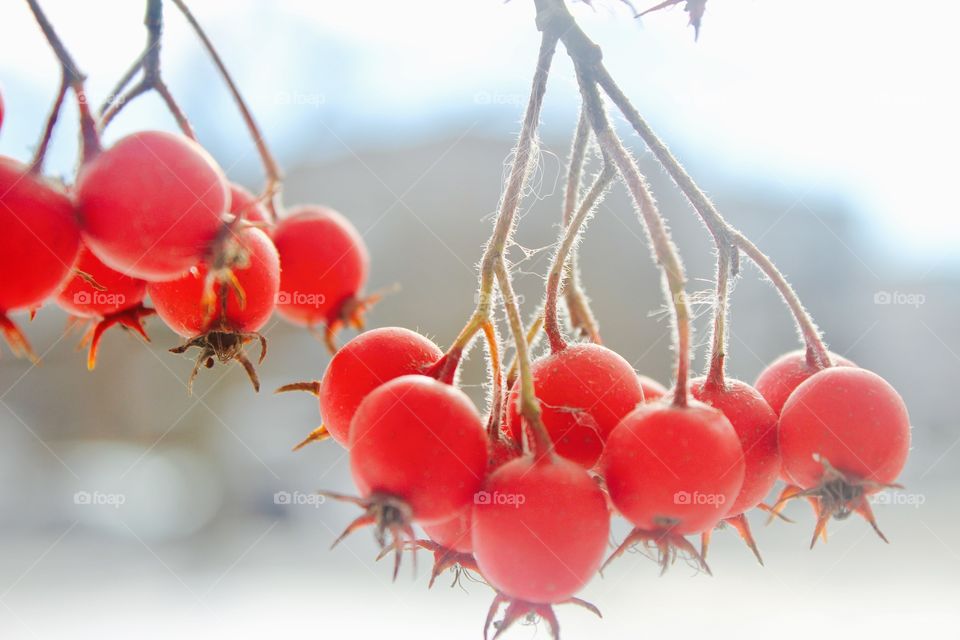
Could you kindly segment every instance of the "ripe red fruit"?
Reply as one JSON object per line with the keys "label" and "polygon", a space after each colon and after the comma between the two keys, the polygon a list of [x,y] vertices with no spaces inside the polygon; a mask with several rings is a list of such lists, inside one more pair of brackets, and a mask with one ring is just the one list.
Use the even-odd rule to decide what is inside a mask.
{"label": "ripe red fruit", "polygon": [[259,390],[259,382],[251,364],[243,353],[243,346],[254,339],[261,342],[261,362],[265,351],[265,339],[256,332],[264,326],[272,314],[279,286],[280,266],[276,249],[263,231],[254,227],[242,226],[226,238],[217,252],[216,262],[220,266],[212,267],[204,262],[199,263],[186,275],[176,280],[149,284],[147,290],[161,319],[176,333],[190,340],[183,345],[170,351],[181,354],[193,346],[201,349],[191,381],[201,365],[212,366],[214,357],[224,363],[236,359],[245,367],[255,388]]}
{"label": "ripe red fruit", "polygon": [[643,395],[643,402],[649,403],[657,400],[667,395],[668,389],[658,381],[645,375],[638,376]]}
{"label": "ripe red fruit", "polygon": [[[779,415],[786,400],[796,387],[819,370],[808,358],[806,350],[797,350],[781,355],[764,369],[754,383],[754,387],[764,398],[773,410]],[[829,352],[829,356],[833,365],[855,367],[854,363],[836,354]]]}
{"label": "ripe red fruit", "polygon": [[413,331],[399,327],[384,327],[370,330],[360,334],[345,344],[334,354],[321,381],[289,384],[282,387],[277,391],[305,390],[313,393],[319,398],[319,410],[324,423],[295,448],[298,449],[311,442],[331,437],[340,444],[346,446],[349,440],[349,426],[358,406],[369,393],[384,383],[404,375],[424,373],[442,357],[443,353],[433,341]]}
{"label": "ripe red fruit", "polygon": [[329,342],[332,346],[333,334],[345,323],[362,328],[362,313],[368,301],[359,300],[358,296],[366,281],[369,263],[369,257],[361,236],[349,221],[335,210],[313,205],[297,207],[277,223],[272,235],[280,255],[283,268],[281,280],[281,293],[277,311],[287,321],[302,326],[326,325]]}
{"label": "ripe red fruit", "polygon": [[503,465],[489,476],[473,510],[473,550],[483,576],[500,592],[514,599],[535,603],[559,603],[569,599],[586,584],[599,568],[607,545],[610,518],[603,492],[582,467],[562,458],[543,458],[536,460],[529,455]]}
{"label": "ripe red fruit", "polygon": [[[764,399],[753,387],[739,380],[725,378],[723,386],[708,383],[705,378],[698,378],[690,382],[690,391],[694,398],[721,411],[734,428],[744,453],[744,475],[741,488],[725,517],[726,521],[736,528],[762,564],[762,559],[750,532],[749,525],[743,514],[763,501],[776,482],[780,469],[780,459],[777,434],[777,416]],[[710,532],[705,530],[701,554],[705,556]]]}
{"label": "ripe red fruit", "polygon": [[98,345],[104,331],[116,323],[133,330],[149,341],[143,326],[143,318],[153,313],[152,309],[143,308],[142,302],[146,293],[147,282],[120,273],[111,269],[104,264],[86,246],[81,246],[72,277],[68,278],[55,298],[56,304],[76,318],[93,320],[92,325],[84,341],[89,342],[88,369],[94,369]]}
{"label": "ripe red fruit", "polygon": [[612,559],[640,540],[652,540],[661,551],[661,563],[664,570],[671,559],[671,544],[699,559],[699,555],[681,536],[711,530],[726,515],[740,491],[744,476],[743,450],[736,432],[728,419],[718,410],[693,400],[686,408],[661,402],[642,405],[623,419],[608,438],[601,466],[611,500],[622,515],[634,525],[635,529],[614,555]]}
{"label": "ripe red fruit", "polygon": [[242,214],[244,220],[249,223],[259,226],[267,224],[268,220],[266,212],[256,196],[238,184],[229,183],[230,195],[230,207],[229,212],[235,216]]}
{"label": "ripe red fruit", "polygon": [[222,225],[221,217],[230,204],[226,180],[213,159],[196,143],[181,135],[155,131],[144,131],[127,136],[97,156],[81,169],[76,188],[76,195],[86,243],[107,266],[123,273],[150,281],[170,280],[181,276],[202,258]]}
{"label": "ripe red fruit", "polygon": [[[536,394],[541,403],[542,419],[558,454],[591,469],[600,458],[606,438],[620,420],[644,400],[640,379],[627,361],[610,349],[593,343],[580,343],[570,345],[532,363],[532,370]],[[515,441],[521,441],[521,420],[518,410],[519,385],[515,384],[509,396],[508,427]]]}
{"label": "ripe red fruit", "polygon": [[80,247],[80,232],[71,202],[61,190],[31,173],[27,167],[10,158],[0,156],[0,275],[0,328],[15,353],[33,357],[29,344],[16,326],[6,316],[11,311],[38,308],[45,299],[54,293],[70,272]]}
{"label": "ripe red fruit", "polygon": [[905,463],[910,445],[910,424],[907,410],[899,394],[881,377],[869,371],[851,367],[832,367],[816,373],[798,387],[784,405],[779,424],[779,439],[784,471],[793,483],[805,491],[802,495],[819,497],[818,525],[813,541],[821,534],[831,516],[844,517],[855,511],[867,519],[879,533],[866,497],[894,483]]}

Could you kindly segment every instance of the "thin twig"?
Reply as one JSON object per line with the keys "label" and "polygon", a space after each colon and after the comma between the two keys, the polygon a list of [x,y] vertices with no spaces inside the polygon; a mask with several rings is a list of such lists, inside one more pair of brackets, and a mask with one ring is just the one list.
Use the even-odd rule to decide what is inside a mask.
{"label": "thin twig", "polygon": [[33,159],[31,166],[31,171],[38,174],[42,172],[42,167],[52,136],[54,129],[59,117],[65,97],[70,85],[67,73],[61,73],[61,81],[53,105],[49,114]]}
{"label": "thin twig", "polygon": [[282,181],[280,168],[271,152],[257,123],[221,57],[206,33],[187,6],[184,0],[171,0],[185,17],[203,44],[226,84],[233,98],[258,151],[266,174],[266,183],[263,195],[266,206],[273,221],[277,220],[277,205],[274,197],[279,194]]}

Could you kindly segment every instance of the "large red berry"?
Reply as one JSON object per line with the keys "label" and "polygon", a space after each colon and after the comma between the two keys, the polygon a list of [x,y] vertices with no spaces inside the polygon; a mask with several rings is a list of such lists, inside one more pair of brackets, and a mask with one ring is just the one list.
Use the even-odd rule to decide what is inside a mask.
{"label": "large red berry", "polygon": [[10,158],[0,156],[0,316],[14,310],[39,307],[44,300],[54,293],[70,272],[80,247],[80,233],[71,202],[61,190],[31,173],[27,167]]}
{"label": "large red berry", "polygon": [[358,335],[338,350],[328,365],[318,389],[320,413],[327,431],[332,438],[345,446],[349,440],[349,427],[355,412],[363,399],[372,391],[384,383],[401,376],[423,373],[443,356],[442,351],[429,339],[408,329],[397,327],[387,327],[369,330]]}
{"label": "large red berry", "polygon": [[744,475],[742,487],[725,517],[732,517],[754,507],[764,499],[776,482],[780,468],[780,459],[777,435],[777,417],[762,396],[751,386],[741,381],[727,378],[722,386],[706,383],[702,377],[691,381],[691,393],[696,399],[720,410],[730,422],[737,434],[744,454]]}
{"label": "large red berry", "polygon": [[334,210],[318,206],[302,206],[291,210],[288,216],[279,221],[272,235],[278,249],[283,267],[280,298],[276,310],[285,319],[301,326],[331,325],[349,317],[355,310],[350,308],[365,284],[369,261],[367,250],[358,232],[348,220]]}
{"label": "large red berry", "polygon": [[[764,369],[754,383],[754,387],[764,398],[773,410],[779,415],[786,400],[796,387],[819,370],[808,358],[806,350],[797,350],[781,355]],[[854,363],[836,354],[829,352],[829,357],[833,365],[855,367]]]}
{"label": "large red berry", "polygon": [[82,246],[75,264],[73,276],[68,279],[56,297],[56,304],[74,316],[85,318],[95,318],[107,316],[139,305],[144,299],[147,285],[145,281],[122,274],[108,267],[87,248]]}
{"label": "large red berry", "polygon": [[451,518],[472,502],[482,482],[487,462],[487,440],[482,420],[468,397],[455,387],[421,375],[406,375],[387,382],[370,393],[360,404],[352,420],[350,431],[350,459],[352,475],[363,499],[399,499],[409,508],[411,518],[425,524],[435,524]]}
{"label": "large red berry", "polygon": [[[241,228],[227,241],[225,251],[236,258],[227,269],[232,273],[232,277],[225,273],[208,282],[209,266],[203,262],[198,263],[187,274],[176,280],[148,284],[148,292],[159,315],[170,328],[181,336],[191,338],[215,329],[243,333],[256,332],[266,324],[273,310],[279,286],[280,268],[277,252],[269,238],[261,229],[247,226]],[[226,314],[223,313],[223,295],[226,295]],[[205,300],[205,294],[211,292],[216,297]]]}
{"label": "large red berry", "polygon": [[144,131],[127,136],[97,156],[80,170],[76,192],[86,242],[98,257],[114,270],[151,281],[169,280],[181,276],[202,258],[222,225],[221,217],[229,207],[229,193],[223,173],[212,158],[196,143],[180,135],[156,131]]}
{"label": "large red berry", "polygon": [[468,506],[452,518],[436,524],[423,526],[424,533],[433,541],[445,549],[450,549],[460,553],[471,553],[473,549],[471,536],[472,526],[472,508]]}
{"label": "large red berry", "polygon": [[804,489],[816,488],[823,482],[828,468],[835,469],[852,480],[877,486],[864,488],[867,493],[894,482],[905,464],[910,444],[910,425],[907,410],[899,394],[881,377],[869,371],[851,367],[831,367],[817,373],[798,386],[784,406],[780,417],[779,435],[784,471],[793,483]]}
{"label": "large red berry", "polygon": [[[644,400],[643,391],[637,374],[627,361],[608,348],[590,343],[572,344],[533,363],[532,370],[536,394],[541,404],[543,422],[554,444],[557,453],[587,468],[594,467],[603,450],[604,441],[620,420]],[[521,420],[517,407],[519,390],[516,384],[509,395],[508,424],[514,439],[519,441],[521,437]]]}
{"label": "large red berry", "polygon": [[696,401],[683,408],[661,402],[642,405],[625,417],[608,438],[601,467],[612,501],[621,514],[639,529],[646,531],[665,531],[682,535],[710,530],[727,514],[741,488],[744,475],[743,453],[737,434],[727,418],[718,410]]}
{"label": "large red berry", "polygon": [[242,215],[245,221],[251,223],[261,225],[267,223],[267,216],[263,207],[255,196],[243,187],[234,183],[229,183],[230,195],[230,206],[229,213],[236,215]]}
{"label": "large red berry", "polygon": [[529,455],[504,464],[487,478],[473,511],[473,550],[478,565],[483,575],[496,590],[512,598],[533,603],[557,603],[567,600],[585,586],[600,566],[608,543],[610,517],[605,498],[597,483],[581,466],[561,458],[533,460]]}

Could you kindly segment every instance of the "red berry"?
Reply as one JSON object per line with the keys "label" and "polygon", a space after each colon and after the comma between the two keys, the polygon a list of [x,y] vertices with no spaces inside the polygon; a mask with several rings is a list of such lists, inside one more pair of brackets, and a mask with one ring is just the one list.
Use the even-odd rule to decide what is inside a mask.
{"label": "red berry", "polygon": [[762,396],[751,386],[741,381],[727,378],[723,387],[706,383],[702,377],[691,381],[691,393],[696,399],[721,411],[732,425],[739,439],[744,455],[744,475],[741,489],[725,517],[736,516],[758,505],[770,491],[777,479],[780,468],[780,460],[777,436],[777,417]]}
{"label": "red berry", "polygon": [[472,553],[472,542],[471,538],[472,522],[472,509],[467,507],[452,518],[436,524],[423,526],[423,530],[430,539],[445,549],[450,549],[460,553]]}
{"label": "red berry", "polygon": [[658,381],[645,375],[639,375],[640,386],[643,392],[643,402],[649,403],[657,400],[667,395],[668,389]]}
{"label": "red berry", "polygon": [[408,375],[391,380],[372,391],[359,405],[353,418],[350,430],[350,459],[352,475],[362,497],[368,499],[382,497],[400,500],[410,509],[410,518],[425,524],[437,524],[449,519],[471,503],[481,484],[487,463],[487,440],[482,420],[468,397],[455,387],[422,375]]}
{"label": "red berry", "polygon": [[482,574],[496,590],[512,598],[532,603],[559,603],[567,600],[585,586],[600,566],[608,543],[610,517],[603,492],[582,467],[562,458],[542,458],[538,460],[526,456],[507,463],[489,475],[473,511],[473,547],[476,560]]}
{"label": "red berry", "polygon": [[[241,228],[229,242],[230,248],[226,250],[239,255],[238,261],[229,268],[236,280],[234,284],[226,285],[230,278],[226,276],[214,283],[208,282],[209,266],[204,262],[197,263],[187,274],[176,280],[150,283],[148,291],[159,316],[175,333],[191,339],[213,329],[241,333],[255,333],[267,323],[273,310],[278,290],[280,266],[276,249],[264,232],[256,228],[247,226]],[[215,299],[205,305],[205,296],[211,284]],[[226,315],[223,314],[223,297],[226,292]]]}
{"label": "red berry", "polygon": [[[758,377],[754,384],[754,388],[761,394],[773,410],[779,415],[786,400],[797,386],[819,370],[808,360],[806,350],[796,350],[782,355],[765,368]],[[856,367],[854,363],[836,354],[829,352],[829,356],[834,366],[843,366]]]}
{"label": "red berry", "polygon": [[276,310],[285,319],[300,326],[334,325],[351,320],[357,309],[353,306],[360,301],[356,298],[366,282],[369,259],[364,243],[355,228],[338,212],[319,206],[302,206],[291,210],[289,215],[278,222],[272,234],[283,266],[280,300]]}
{"label": "red berry", "polygon": [[229,183],[230,195],[230,207],[229,212],[235,216],[242,214],[245,221],[257,225],[265,225],[268,220],[266,213],[258,198],[243,187],[234,183]]}
{"label": "red berry", "polygon": [[9,341],[16,351],[30,354],[29,344],[5,315],[12,311],[39,307],[45,299],[54,293],[70,272],[80,247],[80,233],[71,202],[63,192],[31,173],[27,167],[10,158],[0,156],[0,270],[0,324]]}
{"label": "red berry", "polygon": [[[557,453],[587,468],[594,467],[603,450],[604,441],[620,420],[645,399],[638,375],[626,360],[608,348],[590,342],[570,345],[533,363],[532,370],[536,394],[541,403],[543,422],[554,444]],[[514,440],[521,441],[521,419],[517,408],[519,389],[516,383],[509,396],[508,424]]]}
{"label": "red berry", "polygon": [[784,405],[779,424],[780,447],[785,472],[794,484],[809,490],[822,484],[829,466],[851,479],[876,485],[865,489],[869,493],[895,481],[906,461],[910,442],[910,425],[906,407],[898,393],[881,377],[869,371],[851,367],[832,367],[816,373],[798,387]]}
{"label": "red berry", "polygon": [[638,528],[645,531],[666,531],[682,535],[711,530],[728,512],[740,490],[744,475],[743,451],[734,428],[721,412],[695,400],[687,408],[659,403],[642,405],[625,417],[608,438],[601,467],[612,501],[621,514]]}
{"label": "red berry", "polygon": [[181,276],[202,258],[222,225],[221,216],[229,207],[229,194],[223,173],[212,158],[196,143],[180,135],[154,131],[144,131],[127,136],[97,156],[80,170],[76,192],[86,243],[111,268],[126,274],[151,281],[169,280]]}
{"label": "red berry", "polygon": [[85,318],[99,318],[131,308],[140,304],[144,299],[147,285],[145,281],[122,274],[108,267],[101,261],[85,246],[81,247],[74,269],[74,275],[68,279],[56,298],[56,304],[74,316]]}

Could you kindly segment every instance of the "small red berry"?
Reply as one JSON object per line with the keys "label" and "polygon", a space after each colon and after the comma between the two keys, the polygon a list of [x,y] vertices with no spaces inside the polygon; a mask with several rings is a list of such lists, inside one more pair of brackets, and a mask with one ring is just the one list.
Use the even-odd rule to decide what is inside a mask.
{"label": "small red berry", "polygon": [[[761,394],[773,410],[779,415],[786,400],[797,386],[819,370],[809,359],[805,350],[797,350],[781,355],[764,369],[758,377],[754,384],[754,388]],[[836,354],[829,352],[829,356],[833,365],[855,367],[854,363]]]}
{"label": "small red berry", "polygon": [[80,231],[71,202],[60,189],[30,172],[27,167],[10,158],[0,156],[0,278],[0,327],[16,353],[33,356],[25,338],[6,315],[12,311],[37,308],[54,293],[69,274],[80,247]]}
{"label": "small red berry", "polygon": [[[557,453],[587,468],[592,468],[600,458],[606,438],[620,420],[644,400],[640,379],[628,362],[612,350],[592,343],[581,343],[570,345],[532,363],[532,371],[536,393],[541,405],[543,422],[554,444]],[[521,438],[521,419],[517,408],[519,393],[518,383],[509,394],[508,425],[513,438],[519,442]]]}
{"label": "small red berry", "polygon": [[229,208],[229,193],[223,173],[206,151],[185,136],[157,131],[143,131],[127,136],[97,156],[81,169],[75,190],[86,242],[98,257],[114,270],[150,281],[161,281],[180,277],[202,258],[222,226],[221,217]]}
{"label": "small red berry", "polygon": [[258,198],[243,187],[234,183],[229,183],[230,195],[230,206],[229,213],[235,215],[242,215],[244,220],[249,223],[259,226],[266,225],[268,221],[267,215]]}
{"label": "small red berry", "polygon": [[513,599],[531,603],[558,603],[566,601],[585,586],[600,566],[608,543],[610,516],[602,490],[581,466],[561,458],[542,458],[537,460],[526,456],[504,464],[487,478],[473,511],[473,550],[481,573],[497,591]]}
{"label": "small red berry", "polygon": [[236,358],[247,370],[256,389],[260,387],[252,366],[243,354],[243,345],[253,340],[261,341],[261,361],[265,340],[257,332],[267,323],[273,311],[279,286],[280,266],[277,252],[270,239],[262,230],[245,225],[231,234],[216,253],[219,266],[213,268],[205,262],[200,262],[184,276],[176,280],[149,284],[147,290],[159,316],[175,332],[189,340],[183,345],[170,351],[181,353],[194,346],[201,350],[191,382],[201,364],[212,366],[214,356],[223,363]]}
{"label": "small red berry", "polygon": [[349,221],[336,211],[321,206],[301,206],[290,211],[288,216],[278,222],[272,234],[283,265],[278,313],[289,322],[306,327],[325,325],[329,331],[328,341],[332,342],[332,335],[344,323],[362,327],[363,301],[358,297],[366,281],[369,263],[369,257],[361,236]]}
{"label": "small red berry", "polygon": [[93,325],[83,341],[89,342],[88,368],[92,370],[95,366],[99,341],[104,331],[115,324],[134,330],[148,340],[143,325],[143,318],[153,313],[152,309],[145,308],[142,303],[146,293],[147,282],[120,273],[106,266],[86,246],[81,246],[72,277],[68,278],[55,298],[56,304],[77,319],[90,319]]}
{"label": "small red berry", "polygon": [[657,400],[667,395],[668,389],[658,381],[645,375],[639,375],[640,386],[643,392],[643,402],[649,403]]}

